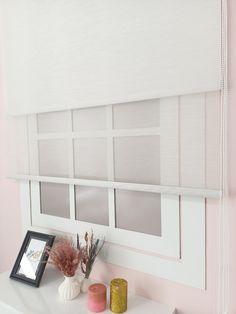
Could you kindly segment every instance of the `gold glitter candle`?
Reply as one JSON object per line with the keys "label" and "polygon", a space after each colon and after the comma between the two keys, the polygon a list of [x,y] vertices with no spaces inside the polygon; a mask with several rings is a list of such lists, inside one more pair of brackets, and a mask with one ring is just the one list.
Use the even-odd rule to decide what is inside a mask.
{"label": "gold glitter candle", "polygon": [[126,311],[127,309],[127,288],[128,284],[126,280],[125,279],[117,278],[115,279],[113,279],[110,284],[110,308],[112,312],[117,313],[122,313]]}

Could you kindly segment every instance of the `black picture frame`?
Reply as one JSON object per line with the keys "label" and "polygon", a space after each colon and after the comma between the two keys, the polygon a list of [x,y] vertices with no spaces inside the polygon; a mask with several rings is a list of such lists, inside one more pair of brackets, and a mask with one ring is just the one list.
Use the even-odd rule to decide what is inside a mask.
{"label": "black picture frame", "polygon": [[10,278],[21,282],[35,287],[39,287],[46,265],[48,258],[48,254],[45,253],[45,247],[52,247],[55,237],[55,236],[47,234],[31,231],[27,231],[27,232],[18,255],[13,268],[10,275]]}

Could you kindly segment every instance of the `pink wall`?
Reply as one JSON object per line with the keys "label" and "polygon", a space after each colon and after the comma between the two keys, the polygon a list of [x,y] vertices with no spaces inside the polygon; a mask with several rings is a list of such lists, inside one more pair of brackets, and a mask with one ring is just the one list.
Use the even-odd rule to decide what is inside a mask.
{"label": "pink wall", "polygon": [[[108,281],[115,276],[123,276],[127,278],[132,289],[134,289],[137,293],[159,301],[164,303],[176,305],[179,314],[216,314],[217,282],[217,266],[218,262],[217,243],[218,207],[217,202],[210,201],[207,206],[207,290],[203,291],[154,277],[128,269],[122,268],[112,265],[98,264],[93,275],[102,280]],[[0,98],[0,249],[0,272],[7,269],[11,268],[19,247],[21,235],[20,231],[19,186],[15,183],[5,179],[6,171],[6,163],[5,142],[6,126],[5,113],[3,103],[3,98]],[[230,47],[229,56],[230,93],[229,116],[229,170],[230,175],[229,179],[231,196],[230,201],[230,219],[231,245],[230,249],[231,263],[231,271],[230,275],[231,285],[231,293],[230,314],[236,313],[236,246],[233,241],[236,236],[236,230],[235,226],[236,218],[236,199],[235,195],[236,187],[236,143],[235,139],[236,129],[236,0],[229,0],[229,43]]]}

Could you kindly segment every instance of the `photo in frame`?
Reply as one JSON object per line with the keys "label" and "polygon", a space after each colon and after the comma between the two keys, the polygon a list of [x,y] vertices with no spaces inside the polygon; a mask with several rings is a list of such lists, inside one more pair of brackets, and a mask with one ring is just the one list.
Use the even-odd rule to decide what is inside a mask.
{"label": "photo in frame", "polygon": [[55,237],[55,236],[37,232],[31,231],[27,231],[27,232],[20,250],[9,278],[28,284],[32,286],[39,287],[41,279],[45,269],[48,258],[48,256],[45,251],[45,247],[52,247]]}

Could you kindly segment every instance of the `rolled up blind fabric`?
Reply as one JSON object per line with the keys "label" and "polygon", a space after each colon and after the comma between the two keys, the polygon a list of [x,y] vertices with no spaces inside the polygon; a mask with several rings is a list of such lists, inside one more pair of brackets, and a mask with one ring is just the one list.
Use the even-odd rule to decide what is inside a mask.
{"label": "rolled up blind fabric", "polygon": [[183,0],[179,1],[167,0],[102,0],[98,1],[92,0],[85,1],[81,0],[40,0],[3,0],[5,39],[5,47],[7,100],[9,112],[14,115],[56,111],[85,107],[105,105],[145,99],[150,99],[218,90],[220,89],[221,41],[221,27],[220,23],[221,9],[219,0]]}

